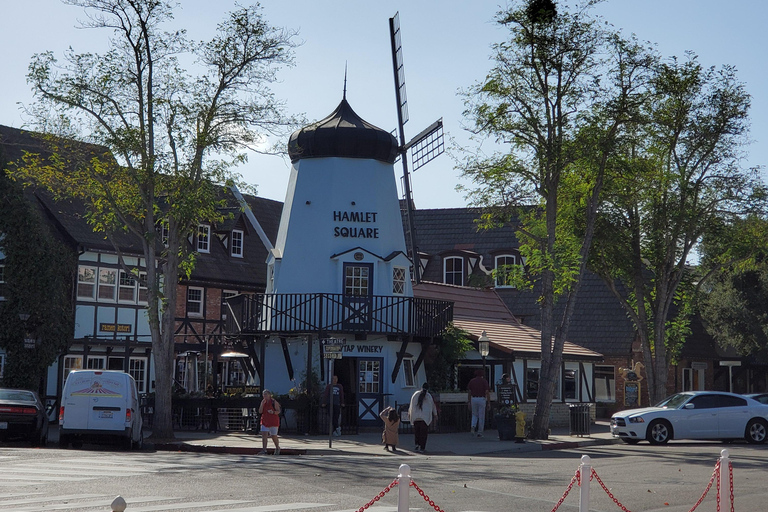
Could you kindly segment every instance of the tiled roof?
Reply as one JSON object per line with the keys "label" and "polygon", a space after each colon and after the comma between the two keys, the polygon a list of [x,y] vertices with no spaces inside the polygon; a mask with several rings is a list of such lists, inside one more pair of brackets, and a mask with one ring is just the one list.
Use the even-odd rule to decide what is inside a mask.
{"label": "tiled roof", "polygon": [[[517,254],[516,225],[512,222],[490,230],[479,229],[477,222],[482,210],[474,208],[452,208],[415,210],[414,215],[419,253],[428,255],[429,261],[423,275],[425,281],[443,282],[443,272],[442,257],[453,252],[470,251],[481,258],[480,264],[489,271],[494,265],[494,256],[504,253]],[[631,353],[631,346],[635,336],[635,329],[619,302],[599,276],[588,272],[582,282],[568,334],[569,341],[605,355],[626,355]],[[541,324],[537,290],[524,291],[511,288],[496,288],[497,292],[511,312],[524,324],[539,329]],[[492,282],[483,274],[478,265],[468,285],[491,286]],[[562,312],[564,305],[562,301],[556,305],[556,315]]]}
{"label": "tiled roof", "polygon": [[[470,333],[475,339],[485,330],[493,348],[522,357],[541,357],[541,332],[531,327],[521,324],[511,313],[495,290],[464,287],[428,282],[423,282],[414,287],[414,297],[427,298],[454,302],[454,325]],[[569,360],[579,359],[602,360],[601,354],[566,341],[563,353],[564,359]]]}

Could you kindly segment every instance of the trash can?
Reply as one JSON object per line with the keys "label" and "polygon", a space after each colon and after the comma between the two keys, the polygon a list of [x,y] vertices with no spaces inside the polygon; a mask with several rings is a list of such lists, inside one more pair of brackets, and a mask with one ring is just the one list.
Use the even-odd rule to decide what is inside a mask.
{"label": "trash can", "polygon": [[590,435],[590,410],[591,404],[569,404],[570,414],[570,435],[585,436]]}

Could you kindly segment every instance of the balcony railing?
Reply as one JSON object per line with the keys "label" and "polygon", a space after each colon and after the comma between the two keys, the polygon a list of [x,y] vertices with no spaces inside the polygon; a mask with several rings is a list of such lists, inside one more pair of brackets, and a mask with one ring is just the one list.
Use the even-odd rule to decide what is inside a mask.
{"label": "balcony railing", "polygon": [[391,296],[347,296],[338,294],[312,293],[308,294],[272,294],[240,295],[228,298],[227,332],[233,334],[268,334],[331,333],[335,332],[395,335],[411,335],[419,337],[438,336],[453,318],[453,303],[441,300]]}

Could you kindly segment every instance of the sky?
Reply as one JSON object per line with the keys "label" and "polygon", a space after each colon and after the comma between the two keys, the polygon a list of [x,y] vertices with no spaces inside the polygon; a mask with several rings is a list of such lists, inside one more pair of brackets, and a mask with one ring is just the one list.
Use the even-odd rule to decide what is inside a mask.
{"label": "sky", "polygon": [[[492,20],[503,4],[496,0],[393,0],[372,2],[368,0],[262,0],[265,18],[271,25],[298,30],[295,66],[281,71],[272,89],[289,111],[317,121],[332,112],[342,98],[344,71],[347,65],[347,100],[364,120],[389,131],[397,129],[397,122],[388,20],[399,11],[410,121],[404,126],[408,140],[442,117],[446,135],[464,147],[474,148],[479,142],[470,140],[465,127],[463,98],[456,93],[481,80],[492,67],[490,45],[503,40],[507,32]],[[745,166],[764,166],[768,161],[768,66],[766,62],[768,0],[606,0],[594,10],[625,33],[656,44],[662,56],[682,55],[690,49],[705,66],[734,65],[752,98],[751,119],[751,144]],[[52,0],[0,0],[0,49],[0,125],[29,127],[19,104],[32,104],[33,96],[25,79],[32,54],[50,50],[60,59],[70,45],[76,52],[103,51],[111,34],[103,29],[77,29],[78,19],[84,19],[83,9]],[[412,174],[413,194],[417,208],[449,208],[466,206],[465,194],[454,189],[462,181],[453,159],[446,153]],[[186,28],[191,39],[205,40],[213,35],[215,27],[236,4],[233,0],[182,0],[175,13],[174,28]],[[284,201],[290,168],[289,159],[255,154],[238,170],[249,184],[256,185],[259,196]],[[401,176],[400,163],[395,170]]]}

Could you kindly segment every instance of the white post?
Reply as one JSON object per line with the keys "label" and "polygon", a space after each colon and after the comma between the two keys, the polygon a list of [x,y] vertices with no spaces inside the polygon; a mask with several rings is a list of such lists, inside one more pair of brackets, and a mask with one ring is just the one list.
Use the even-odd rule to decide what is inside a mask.
{"label": "white post", "polygon": [[729,510],[730,500],[731,477],[729,469],[729,449],[721,449],[720,468],[720,500],[721,500],[719,509],[725,510]]}
{"label": "white post", "polygon": [[589,512],[589,502],[590,480],[592,468],[591,463],[591,458],[587,455],[583,455],[581,458],[580,473],[580,478],[581,482],[580,487],[580,495],[579,512]]}
{"label": "white post", "polygon": [[399,468],[400,473],[398,476],[398,503],[397,512],[409,512],[409,492],[411,480],[410,470],[410,466],[406,464],[402,464]]}
{"label": "white post", "polygon": [[111,504],[111,510],[114,512],[124,512],[127,506],[126,502],[121,496],[117,496],[113,501]]}

